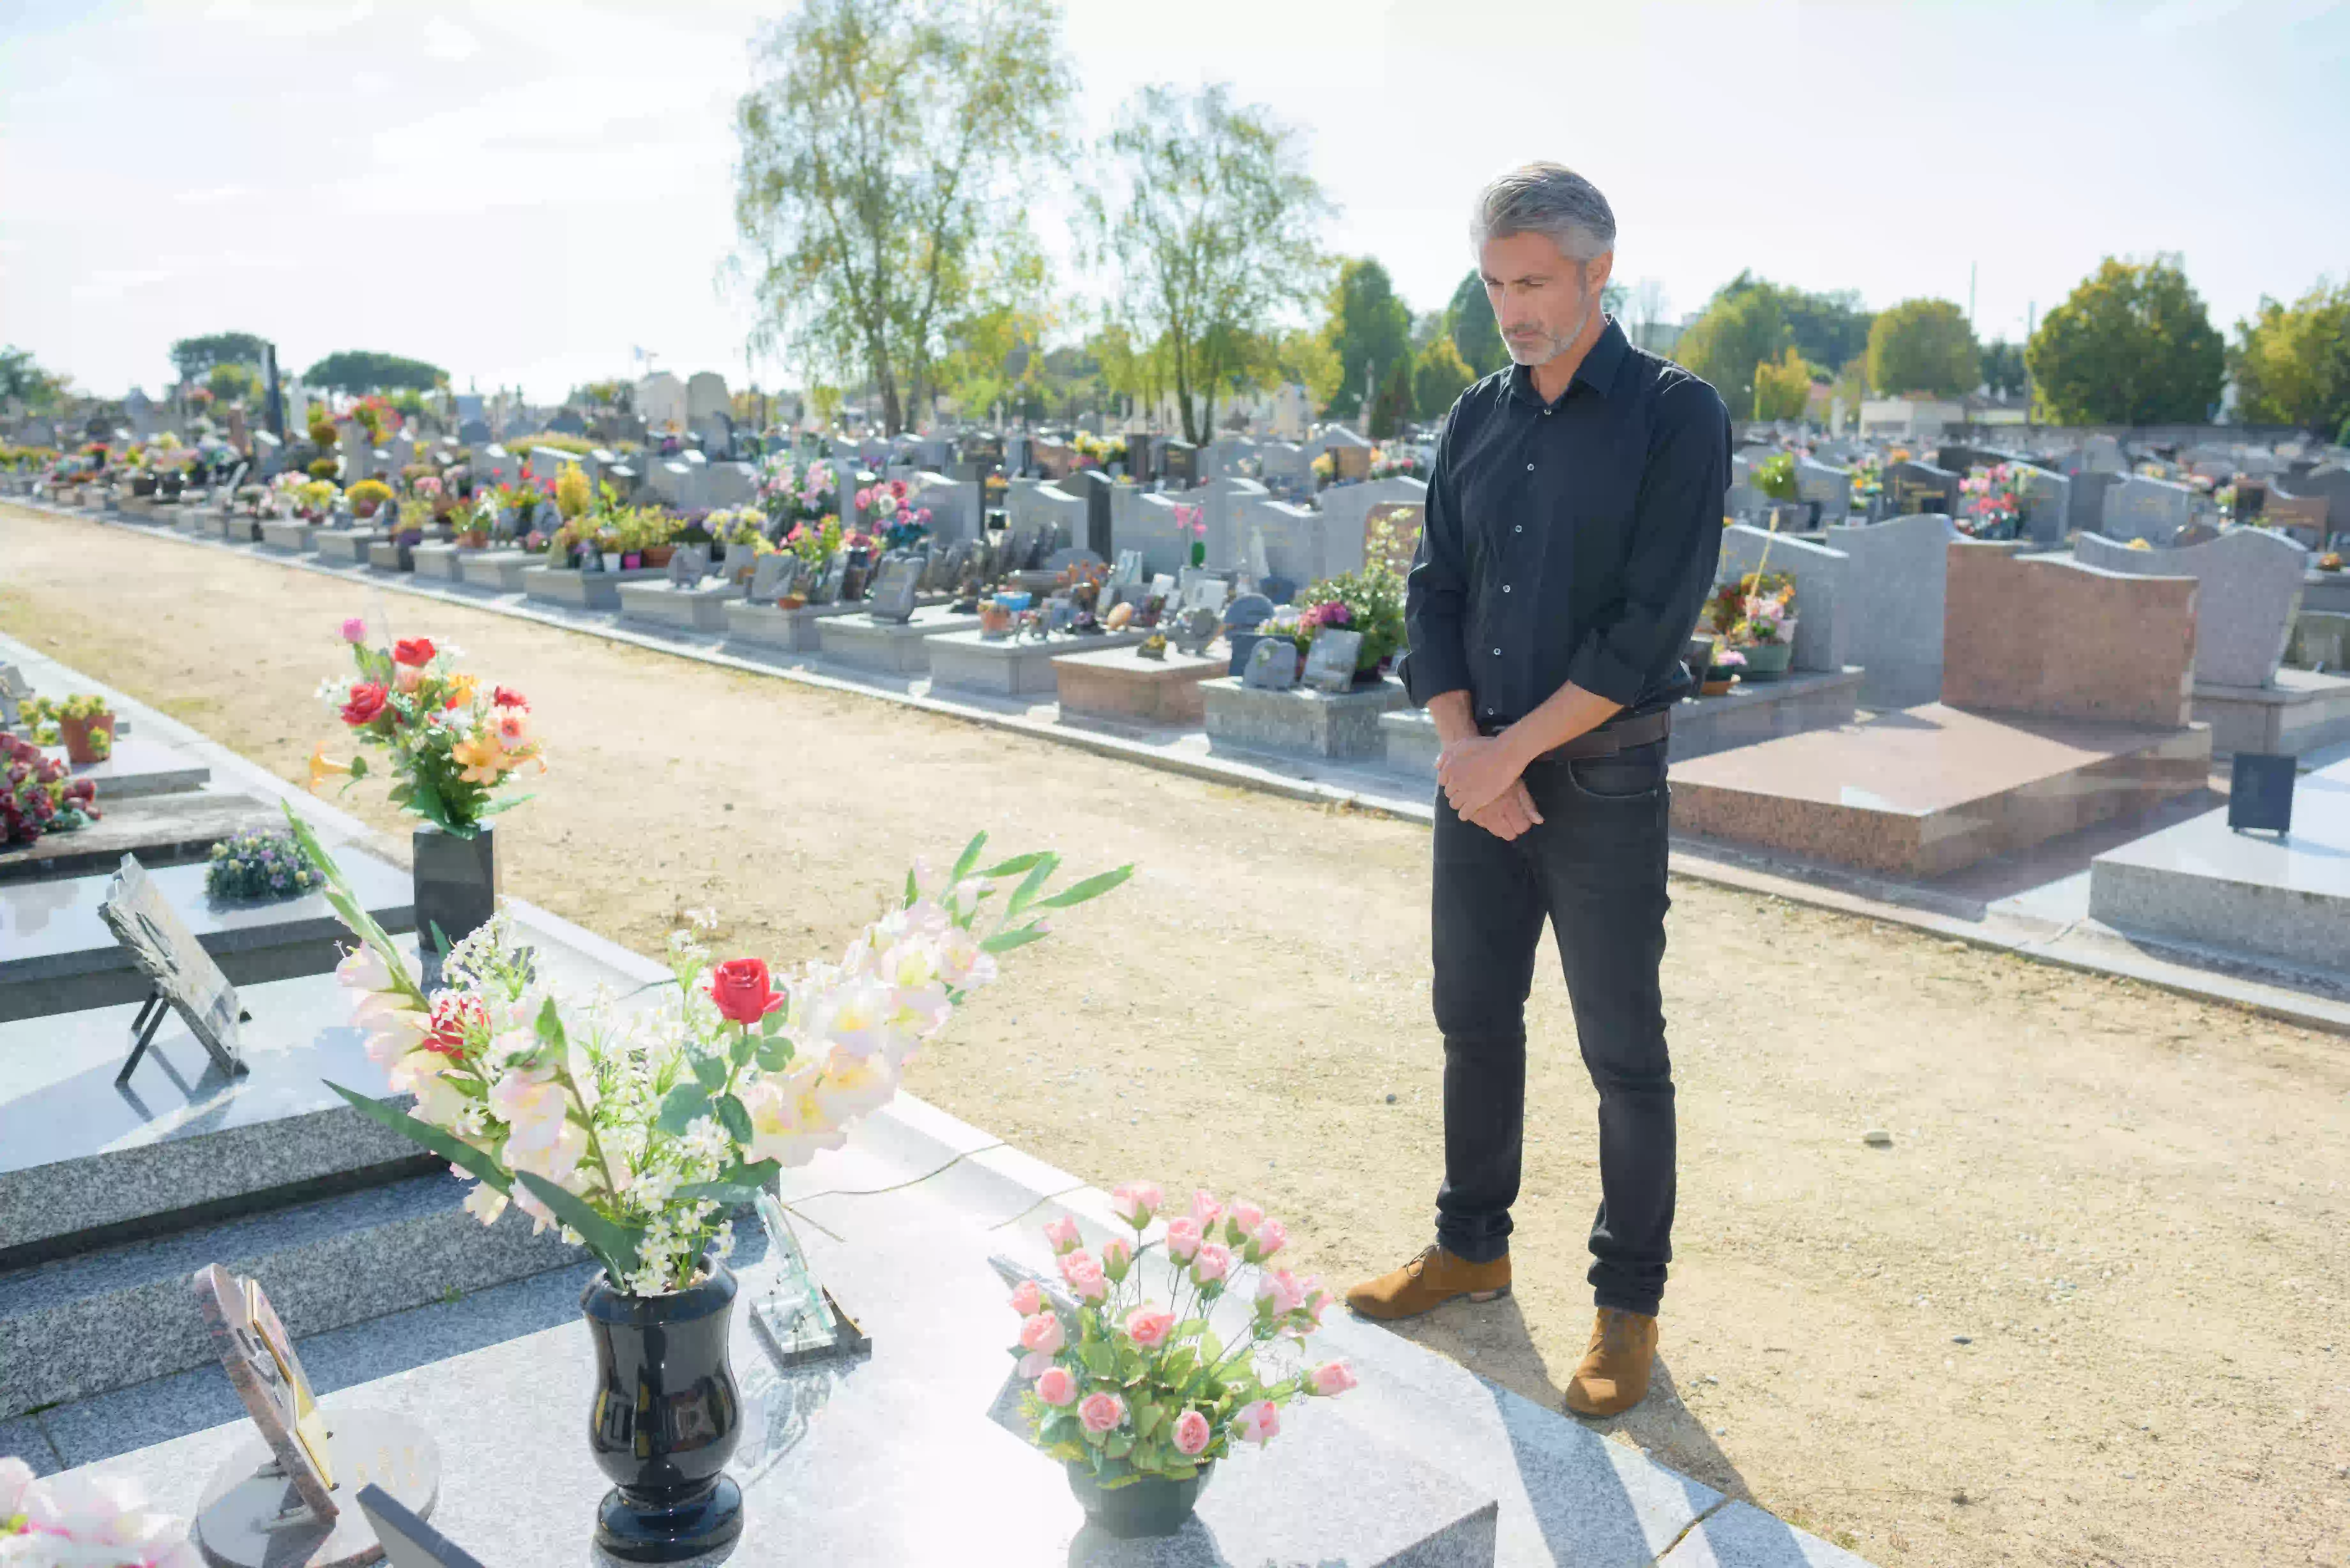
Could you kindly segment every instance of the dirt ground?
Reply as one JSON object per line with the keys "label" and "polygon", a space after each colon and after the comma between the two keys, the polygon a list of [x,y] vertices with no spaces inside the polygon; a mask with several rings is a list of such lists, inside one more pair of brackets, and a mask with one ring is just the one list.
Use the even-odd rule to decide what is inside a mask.
{"label": "dirt ground", "polygon": [[[1664,981],[1681,1105],[1679,1220],[1657,1391],[1609,1435],[1886,1564],[2350,1564],[2350,1043],[2162,992],[1679,878]],[[1131,859],[1130,887],[1067,916],[912,1069],[914,1092],[1094,1182],[1139,1176],[1243,1192],[1291,1219],[1305,1263],[1338,1283],[1394,1265],[1427,1241],[1440,1163],[1440,1048],[1428,1012],[1426,829],[1156,773],[1048,743],[123,531],[0,506],[0,628],[177,716],[290,780],[339,728],[312,691],[338,665],[338,622],[350,612],[464,648],[470,669],[527,691],[555,761],[536,801],[502,820],[507,888],[644,953],[655,953],[678,910],[715,904],[723,947],[788,959],[835,948],[899,884],[910,856],[947,858],[979,827],[1005,849],[1055,848],[1077,875]],[[1583,1238],[1596,1195],[1594,1107],[1555,961],[1537,979],[1514,1300],[1441,1311],[1409,1333],[1553,1407],[1590,1325]],[[362,817],[405,833],[377,797],[353,793]]]}

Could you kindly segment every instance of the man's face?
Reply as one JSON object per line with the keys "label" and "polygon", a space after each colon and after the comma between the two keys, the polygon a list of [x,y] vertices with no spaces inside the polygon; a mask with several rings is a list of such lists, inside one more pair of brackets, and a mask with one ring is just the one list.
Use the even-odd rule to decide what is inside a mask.
{"label": "man's face", "polygon": [[1481,251],[1479,270],[1506,348],[1515,363],[1530,367],[1542,365],[1569,348],[1591,320],[1612,265],[1612,252],[1582,263],[1565,255],[1549,236],[1530,232],[1486,240]]}

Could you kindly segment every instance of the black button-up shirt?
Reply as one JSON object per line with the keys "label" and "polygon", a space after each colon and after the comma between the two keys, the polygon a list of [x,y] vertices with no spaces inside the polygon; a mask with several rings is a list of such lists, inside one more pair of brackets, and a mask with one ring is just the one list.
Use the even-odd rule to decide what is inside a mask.
{"label": "black button-up shirt", "polygon": [[1556,402],[1544,403],[1523,365],[1489,376],[1465,391],[1449,413],[1430,477],[1422,536],[1408,581],[1406,685],[1416,704],[1455,689],[1469,691],[1479,726],[1489,732],[1524,717],[1568,681],[1638,713],[1679,699],[1689,680],[1679,657],[1705,601],[1718,562],[1731,452],[1728,412],[1714,389],[1679,366],[1632,347],[1611,318]]}

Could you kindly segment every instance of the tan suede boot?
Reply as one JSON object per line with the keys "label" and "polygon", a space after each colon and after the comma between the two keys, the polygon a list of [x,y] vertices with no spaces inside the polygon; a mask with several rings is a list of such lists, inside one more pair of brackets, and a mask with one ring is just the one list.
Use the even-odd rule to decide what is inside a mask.
{"label": "tan suede boot", "polygon": [[1612,1417],[1629,1409],[1643,1400],[1648,1389],[1658,1340],[1658,1318],[1604,1306],[1598,1310],[1588,1349],[1565,1390],[1565,1407],[1571,1413],[1588,1417]]}
{"label": "tan suede boot", "polygon": [[1418,1316],[1450,1300],[1464,1296],[1471,1302],[1488,1302],[1510,1293],[1511,1271],[1507,1255],[1487,1263],[1471,1263],[1434,1244],[1399,1269],[1348,1290],[1346,1299],[1350,1308],[1363,1316],[1386,1322]]}

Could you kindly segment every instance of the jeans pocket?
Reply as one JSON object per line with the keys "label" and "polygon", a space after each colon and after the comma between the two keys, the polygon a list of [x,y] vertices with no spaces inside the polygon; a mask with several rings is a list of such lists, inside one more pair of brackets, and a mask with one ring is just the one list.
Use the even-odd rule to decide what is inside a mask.
{"label": "jeans pocket", "polygon": [[1665,763],[1660,758],[1616,756],[1574,760],[1567,764],[1568,776],[1578,794],[1596,799],[1628,801],[1652,800],[1656,798],[1665,780]]}

